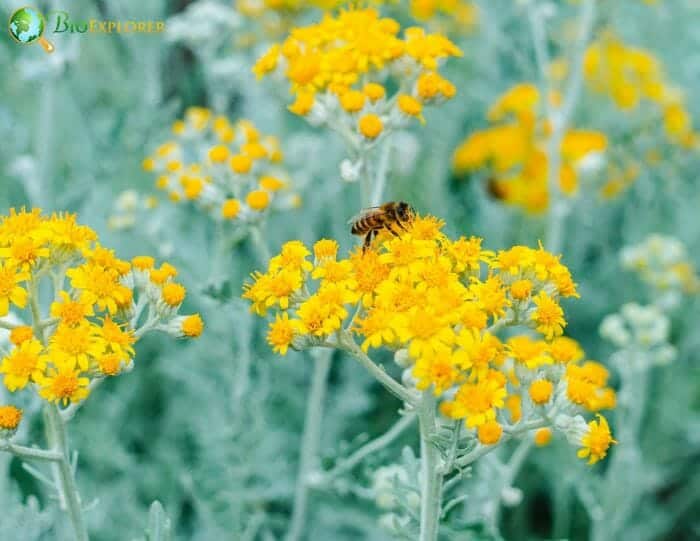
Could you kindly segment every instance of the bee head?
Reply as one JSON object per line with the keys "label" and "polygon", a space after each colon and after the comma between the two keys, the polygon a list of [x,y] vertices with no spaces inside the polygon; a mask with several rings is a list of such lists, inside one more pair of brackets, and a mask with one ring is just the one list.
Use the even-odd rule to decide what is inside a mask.
{"label": "bee head", "polygon": [[407,203],[402,201],[397,204],[397,210],[398,218],[402,221],[408,221],[412,220],[416,213],[414,209]]}

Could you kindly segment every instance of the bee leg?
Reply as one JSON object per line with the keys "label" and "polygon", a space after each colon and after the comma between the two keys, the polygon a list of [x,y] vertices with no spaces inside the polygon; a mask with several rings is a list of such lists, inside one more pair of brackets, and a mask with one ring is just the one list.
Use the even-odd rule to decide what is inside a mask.
{"label": "bee leg", "polygon": [[390,233],[396,237],[400,237],[400,234],[395,231],[390,223],[387,223],[385,227]]}
{"label": "bee leg", "polygon": [[369,248],[374,237],[376,237],[377,231],[375,230],[370,230],[366,235],[364,239],[363,247],[362,252],[366,252]]}
{"label": "bee leg", "polygon": [[404,231],[405,232],[409,232],[400,220],[397,220],[396,222],[400,229]]}

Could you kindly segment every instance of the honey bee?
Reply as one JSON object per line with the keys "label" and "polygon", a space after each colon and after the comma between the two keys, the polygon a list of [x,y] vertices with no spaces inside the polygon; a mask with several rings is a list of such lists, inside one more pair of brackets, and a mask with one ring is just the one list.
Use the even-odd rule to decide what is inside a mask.
{"label": "honey bee", "polygon": [[364,235],[363,252],[367,250],[371,244],[372,240],[376,237],[381,230],[385,229],[395,236],[400,236],[393,226],[394,224],[403,231],[407,231],[403,223],[410,223],[415,215],[414,209],[406,202],[401,201],[397,202],[388,202],[380,206],[364,209],[347,223],[351,224],[351,233],[354,235]]}

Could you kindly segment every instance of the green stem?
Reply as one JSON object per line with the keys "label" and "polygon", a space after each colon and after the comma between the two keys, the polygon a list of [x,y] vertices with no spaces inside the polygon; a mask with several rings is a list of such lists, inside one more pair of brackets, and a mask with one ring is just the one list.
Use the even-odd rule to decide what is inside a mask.
{"label": "green stem", "polygon": [[563,105],[558,109],[550,106],[550,88],[548,75],[549,57],[546,44],[547,40],[540,10],[536,2],[530,3],[530,20],[541,83],[540,88],[546,114],[552,128],[552,132],[548,140],[546,149],[548,161],[547,181],[549,196],[546,239],[545,245],[550,252],[557,253],[561,250],[564,221],[569,211],[569,206],[562,196],[560,184],[561,166],[561,145],[572,115],[580,96],[583,79],[583,64],[585,51],[591,35],[595,18],[596,0],[584,0],[580,14],[579,30],[571,64],[571,74],[565,90]]}
{"label": "green stem", "polygon": [[528,438],[524,438],[513,453],[509,461],[506,466],[506,469],[499,485],[497,493],[494,496],[495,504],[493,522],[494,526],[498,531],[502,507],[501,504],[501,494],[503,489],[511,487],[527,457],[534,443],[532,439]]}
{"label": "green stem", "polygon": [[438,537],[439,524],[441,509],[443,474],[441,473],[439,451],[431,440],[436,430],[436,400],[431,391],[424,392],[418,409],[421,449],[421,497],[420,528],[419,541],[436,541]]}
{"label": "green stem", "polygon": [[52,451],[60,457],[54,464],[54,476],[56,487],[59,493],[61,505],[68,514],[72,525],[76,541],[88,541],[89,539],[82,512],[81,503],[70,461],[70,454],[67,441],[66,428],[57,406],[53,404],[47,404],[44,409],[46,423],[45,430],[47,439]]}
{"label": "green stem", "polygon": [[320,350],[315,356],[311,388],[306,407],[306,411],[300,451],[299,467],[295,490],[292,515],[285,541],[298,541],[301,537],[305,525],[307,521],[307,513],[310,475],[317,469],[318,451],[320,446],[321,426],[323,415],[323,406],[326,394],[333,350]]}
{"label": "green stem", "polygon": [[373,187],[370,202],[370,206],[376,206],[381,204],[385,189],[388,176],[388,169],[392,146],[392,139],[391,134],[388,134],[383,142],[381,147],[379,161]]}
{"label": "green stem", "polygon": [[250,226],[249,231],[250,238],[262,264],[266,267],[272,256],[269,248],[264,238],[260,227],[256,225],[257,226]]}
{"label": "green stem", "polygon": [[337,464],[332,470],[320,474],[319,479],[313,485],[320,486],[328,483],[343,474],[351,470],[369,455],[378,451],[386,447],[396,440],[406,429],[412,425],[415,420],[415,414],[410,413],[404,415],[388,430],[380,436],[370,441],[358,449],[348,457]]}
{"label": "green stem", "polygon": [[357,344],[348,331],[344,331],[340,334],[338,346],[355,357],[383,386],[399,399],[411,405],[415,405],[417,401],[416,396],[400,383],[391,377],[383,368],[372,361]]}
{"label": "green stem", "polygon": [[8,330],[12,330],[20,325],[5,321],[1,320],[0,320],[0,328]]}
{"label": "green stem", "polygon": [[0,444],[0,451],[8,452],[22,459],[46,461],[51,462],[59,461],[62,457],[59,453],[49,450],[42,449],[23,446],[11,443],[8,441],[2,441]]}

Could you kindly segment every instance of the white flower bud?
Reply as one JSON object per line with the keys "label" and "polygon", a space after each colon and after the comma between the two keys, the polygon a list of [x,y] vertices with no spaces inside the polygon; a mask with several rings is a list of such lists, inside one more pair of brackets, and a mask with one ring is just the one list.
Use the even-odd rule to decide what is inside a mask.
{"label": "white flower bud", "polygon": [[606,158],[604,152],[589,152],[579,160],[576,163],[576,168],[581,175],[587,178],[594,178],[605,166]]}
{"label": "white flower bud", "polygon": [[360,177],[361,169],[362,171],[363,162],[361,159],[353,163],[350,159],[344,159],[340,165],[340,171],[341,179],[346,182],[357,182]]}
{"label": "white flower bud", "polygon": [[589,428],[585,420],[581,415],[571,416],[564,414],[559,414],[554,420],[554,424],[555,428],[563,433],[570,444],[576,446],[580,445],[583,437],[588,432]]}
{"label": "white flower bud", "polygon": [[124,190],[117,198],[115,204],[115,208],[123,212],[134,212],[138,210],[139,202],[139,197],[138,193],[134,190]]}
{"label": "white flower bud", "polygon": [[403,368],[407,368],[411,367],[414,363],[414,359],[411,358],[407,349],[403,348],[396,351],[394,355],[394,362],[399,366]]}
{"label": "white flower bud", "polygon": [[501,492],[501,501],[505,507],[516,507],[521,503],[523,498],[523,494],[522,490],[516,487],[509,486],[503,488]]}

